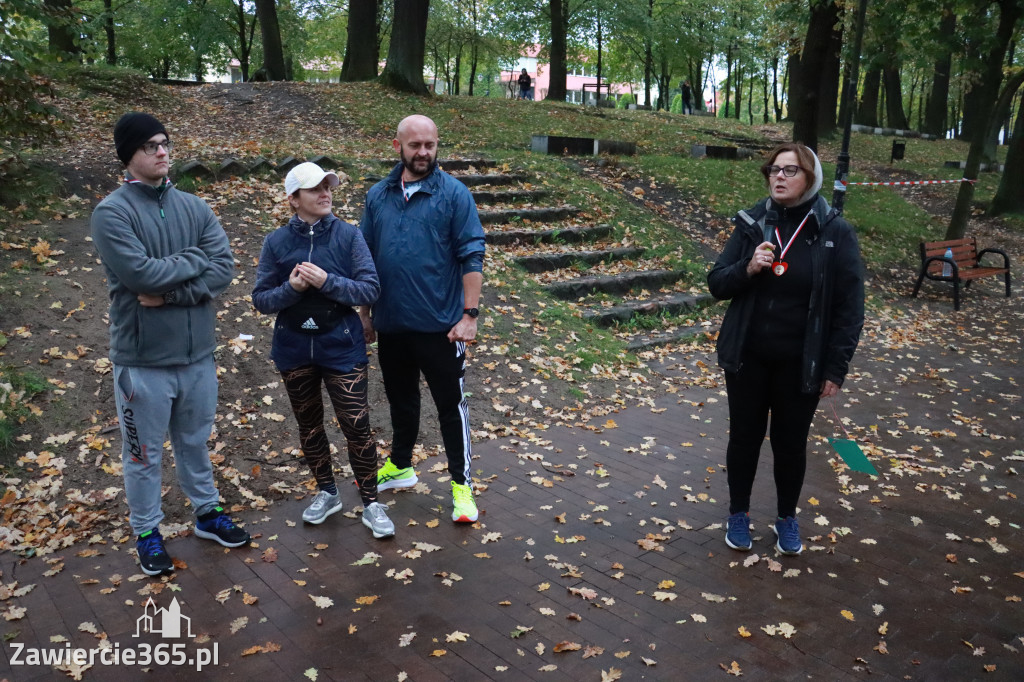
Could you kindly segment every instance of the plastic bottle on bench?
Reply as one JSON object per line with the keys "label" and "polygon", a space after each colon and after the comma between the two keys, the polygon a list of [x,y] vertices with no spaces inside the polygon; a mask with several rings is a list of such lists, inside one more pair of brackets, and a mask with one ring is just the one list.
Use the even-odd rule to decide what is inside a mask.
{"label": "plastic bottle on bench", "polygon": [[[942,268],[942,277],[952,277],[952,265],[948,262],[944,262]],[[951,248],[947,248],[944,256],[952,261],[954,257]]]}

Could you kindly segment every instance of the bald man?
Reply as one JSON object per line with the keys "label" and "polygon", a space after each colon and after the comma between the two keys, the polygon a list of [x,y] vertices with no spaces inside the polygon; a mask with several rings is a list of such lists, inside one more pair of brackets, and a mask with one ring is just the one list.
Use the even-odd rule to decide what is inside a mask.
{"label": "bald man", "polygon": [[361,308],[366,342],[378,341],[379,360],[394,431],[391,454],[378,473],[378,490],[409,488],[419,480],[412,466],[412,451],[418,437],[420,413],[420,375],[424,377],[436,406],[451,479],[454,522],[473,523],[479,517],[471,486],[471,448],[468,406],[464,391],[466,344],[476,338],[485,244],[484,233],[472,195],[463,184],[437,167],[438,130],[432,119],[417,114],[401,120],[392,146],[401,159],[388,176],[369,190],[360,227],[376,264],[382,292],[371,312]]}

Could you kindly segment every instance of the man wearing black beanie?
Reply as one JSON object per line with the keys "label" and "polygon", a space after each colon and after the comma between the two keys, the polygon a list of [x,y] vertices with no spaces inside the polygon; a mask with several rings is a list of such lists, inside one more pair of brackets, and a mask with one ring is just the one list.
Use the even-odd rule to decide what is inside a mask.
{"label": "man wearing black beanie", "polygon": [[201,198],[175,189],[168,177],[171,142],[163,124],[147,113],[128,113],[117,122],[113,133],[117,155],[126,167],[125,183],[98,204],[91,219],[91,233],[106,272],[110,299],[110,358],[114,368],[114,394],[122,438],[122,461],[126,495],[141,568],[149,576],[174,570],[160,533],[163,442],[169,437],[175,457],[175,474],[197,517],[194,534],[232,548],[249,544],[250,535],[231,520],[220,505],[207,446],[216,413],[217,381],[213,352],[216,345],[214,298],[224,291],[234,275],[234,261],[226,235],[213,211]]}

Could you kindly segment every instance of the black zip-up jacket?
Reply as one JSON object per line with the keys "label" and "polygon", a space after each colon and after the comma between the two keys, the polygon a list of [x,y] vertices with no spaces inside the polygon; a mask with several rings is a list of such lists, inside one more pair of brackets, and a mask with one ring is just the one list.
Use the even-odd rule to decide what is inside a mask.
{"label": "black zip-up jacket", "polygon": [[[807,314],[807,328],[803,346],[802,389],[804,393],[817,393],[826,379],[841,387],[858,342],[864,319],[864,289],[863,266],[854,229],[819,196],[813,206],[811,219],[817,223],[817,229],[810,235],[813,284]],[[756,287],[762,278],[775,276],[767,268],[753,277],[748,276],[746,268],[757,246],[764,241],[764,224],[767,211],[779,209],[767,198],[754,206],[738,213],[733,220],[736,228],[707,277],[710,293],[719,300],[731,299],[718,339],[718,365],[728,372],[737,372],[740,367],[756,300]]]}

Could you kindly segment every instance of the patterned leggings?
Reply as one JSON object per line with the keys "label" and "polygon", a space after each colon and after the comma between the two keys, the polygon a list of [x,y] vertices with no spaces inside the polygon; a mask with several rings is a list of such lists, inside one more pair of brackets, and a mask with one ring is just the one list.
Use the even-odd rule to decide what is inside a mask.
{"label": "patterned leggings", "polygon": [[308,365],[281,373],[299,428],[300,445],[312,473],[321,489],[328,487],[335,482],[329,444],[324,425],[324,408],[321,391],[321,381],[325,385],[342,431],[347,441],[349,459],[364,505],[377,500],[377,471],[378,457],[375,443],[371,437],[367,391],[368,383],[367,366],[365,362],[346,374],[315,365]]}

